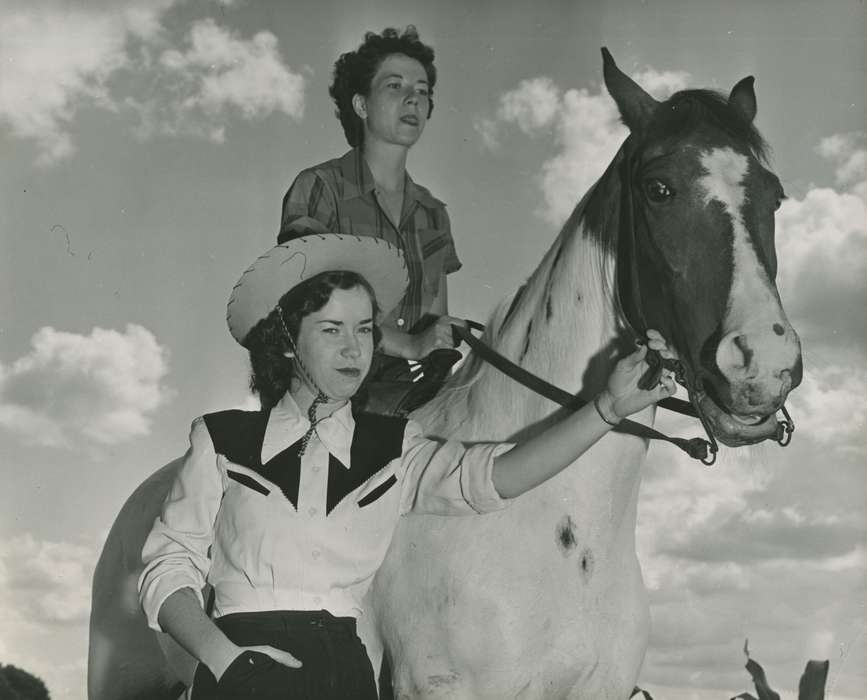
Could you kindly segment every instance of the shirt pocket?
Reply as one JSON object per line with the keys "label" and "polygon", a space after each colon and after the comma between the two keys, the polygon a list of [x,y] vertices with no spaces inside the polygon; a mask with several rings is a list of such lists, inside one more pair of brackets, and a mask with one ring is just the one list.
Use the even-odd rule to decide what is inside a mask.
{"label": "shirt pocket", "polygon": [[398,478],[390,469],[380,476],[374,477],[368,485],[363,487],[356,501],[359,508],[365,508],[378,500],[391,490],[398,482]]}

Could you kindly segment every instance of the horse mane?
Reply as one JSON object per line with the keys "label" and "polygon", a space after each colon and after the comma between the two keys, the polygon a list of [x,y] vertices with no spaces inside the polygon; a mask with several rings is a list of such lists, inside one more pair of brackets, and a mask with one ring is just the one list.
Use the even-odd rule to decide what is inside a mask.
{"label": "horse mane", "polygon": [[675,93],[657,108],[648,127],[647,133],[649,137],[663,137],[676,134],[687,134],[702,124],[708,123],[747,147],[755,158],[766,164],[769,150],[768,145],[755,126],[740,110],[730,104],[727,97],[718,91],[703,89],[690,89]]}

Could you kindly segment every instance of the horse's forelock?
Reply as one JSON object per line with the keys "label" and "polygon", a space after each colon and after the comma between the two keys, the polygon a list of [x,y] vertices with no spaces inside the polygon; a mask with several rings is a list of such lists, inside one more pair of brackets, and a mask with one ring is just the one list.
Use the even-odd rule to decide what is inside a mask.
{"label": "horse's forelock", "polygon": [[740,110],[730,104],[726,96],[719,92],[705,89],[692,89],[677,92],[660,105],[649,125],[646,136],[651,139],[675,137],[679,135],[685,135],[706,124],[718,129],[748,149],[753,156],[763,163],[767,163],[769,147],[753,123],[746,118]]}

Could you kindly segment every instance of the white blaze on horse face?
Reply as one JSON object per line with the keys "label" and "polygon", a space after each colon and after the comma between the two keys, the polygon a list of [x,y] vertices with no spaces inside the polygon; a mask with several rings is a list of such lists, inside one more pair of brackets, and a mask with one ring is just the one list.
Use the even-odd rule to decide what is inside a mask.
{"label": "white blaze on horse face", "polygon": [[778,298],[765,270],[758,258],[743,220],[742,209],[745,199],[745,189],[743,185],[749,166],[748,158],[729,148],[711,149],[701,155],[701,162],[707,174],[699,179],[699,185],[704,191],[705,204],[715,201],[722,204],[731,221],[733,233],[732,250],[733,255],[732,280],[724,326],[724,331],[734,330],[749,320],[751,325],[755,322],[757,313],[765,317],[769,330],[773,323],[784,321]]}
{"label": "white blaze on horse face", "polygon": [[744,412],[767,408],[790,387],[784,386],[788,377],[780,377],[782,371],[792,367],[799,351],[796,337],[784,313],[776,290],[758,256],[744,221],[743,210],[746,196],[744,184],[749,168],[749,159],[728,147],[708,150],[701,154],[700,161],[706,173],[697,182],[703,191],[705,204],[716,202],[722,205],[732,225],[732,282],[722,327],[722,336],[716,354],[717,363],[723,374],[733,385],[734,408]]}

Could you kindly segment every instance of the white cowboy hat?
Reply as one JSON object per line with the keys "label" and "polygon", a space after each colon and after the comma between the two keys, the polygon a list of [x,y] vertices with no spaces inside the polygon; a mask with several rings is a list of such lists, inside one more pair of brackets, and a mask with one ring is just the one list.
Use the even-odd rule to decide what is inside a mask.
{"label": "white cowboy hat", "polygon": [[400,302],[408,285],[409,277],[403,254],[393,245],[381,238],[330,233],[305,235],[275,246],[261,256],[244,272],[232,291],[227,308],[227,322],[232,335],[242,346],[251,329],[274,310],[282,296],[300,283],[320,273],[335,270],[347,270],[361,275],[373,288],[381,314],[385,316]]}

